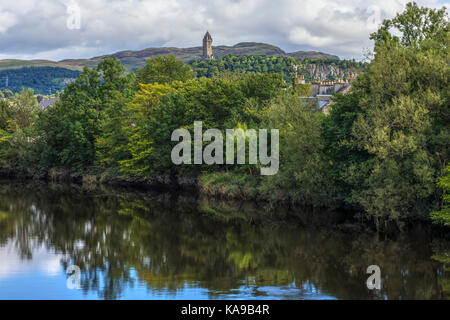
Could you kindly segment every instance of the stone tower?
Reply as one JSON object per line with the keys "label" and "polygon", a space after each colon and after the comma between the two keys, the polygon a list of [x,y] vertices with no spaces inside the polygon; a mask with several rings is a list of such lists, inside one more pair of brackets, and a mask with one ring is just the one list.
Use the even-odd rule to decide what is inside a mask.
{"label": "stone tower", "polygon": [[203,39],[203,58],[208,59],[213,58],[213,54],[212,45],[213,40],[209,32],[207,31]]}

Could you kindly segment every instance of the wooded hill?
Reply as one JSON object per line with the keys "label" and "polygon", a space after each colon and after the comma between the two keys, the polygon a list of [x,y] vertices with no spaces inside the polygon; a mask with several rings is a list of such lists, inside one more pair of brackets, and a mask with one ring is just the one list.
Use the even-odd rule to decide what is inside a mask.
{"label": "wooded hill", "polygon": [[0,89],[7,89],[15,93],[19,92],[23,88],[32,88],[36,93],[45,94],[53,94],[61,90],[69,83],[75,80],[79,75],[81,71],[66,69],[68,68],[50,67],[26,67],[18,69],[12,69],[0,71]]}
{"label": "wooded hill", "polygon": [[[165,55],[174,55],[185,62],[189,62],[193,60],[197,60],[202,58],[202,47],[184,48],[166,47],[158,48],[149,48],[137,51],[128,50],[119,52],[112,54],[95,57],[88,59],[68,59],[60,61],[40,60],[13,60],[15,59],[0,60],[0,70],[28,67],[58,67],[76,70],[81,70],[85,66],[93,67],[97,66],[99,62],[109,57],[116,57],[129,70],[143,67],[146,60],[154,56]],[[280,56],[290,56],[302,59],[304,58],[315,59],[328,59],[339,60],[339,57],[325,53],[313,51],[300,51],[287,53],[280,48],[269,44],[250,42],[245,42],[230,46],[219,46],[213,47],[213,53],[216,58],[220,58],[228,54],[237,55],[257,55]]]}

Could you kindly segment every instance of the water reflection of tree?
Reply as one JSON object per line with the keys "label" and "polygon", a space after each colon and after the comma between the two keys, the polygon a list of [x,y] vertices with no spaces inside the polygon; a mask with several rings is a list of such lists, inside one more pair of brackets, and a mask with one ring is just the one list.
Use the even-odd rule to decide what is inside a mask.
{"label": "water reflection of tree", "polygon": [[442,298],[446,299],[450,299],[450,242],[437,241],[433,241],[433,249],[434,255],[433,253],[432,259],[440,263],[438,270],[438,274],[441,276],[438,279],[438,284],[442,289]]}
{"label": "water reflection of tree", "polygon": [[[63,265],[77,264],[82,270],[82,287],[85,292],[96,292],[103,298],[110,299],[119,298],[125,288],[135,284],[134,269],[139,280],[151,290],[166,290],[174,293],[189,284],[209,289],[211,297],[231,293],[242,285],[272,286],[295,284],[301,290],[304,284],[311,284],[325,293],[340,298],[357,298],[428,299],[441,297],[448,284],[442,277],[442,261],[430,259],[431,250],[425,236],[411,237],[404,236],[394,240],[379,240],[372,234],[363,235],[341,232],[327,225],[315,225],[303,215],[300,220],[279,209],[275,211],[246,204],[233,204],[200,200],[187,196],[104,190],[92,190],[38,187],[27,185],[14,187],[0,187],[0,243],[13,242],[23,258],[32,258],[33,250],[42,245],[64,255]],[[365,270],[371,263],[381,266],[384,284],[380,293],[376,296],[365,287]]]}

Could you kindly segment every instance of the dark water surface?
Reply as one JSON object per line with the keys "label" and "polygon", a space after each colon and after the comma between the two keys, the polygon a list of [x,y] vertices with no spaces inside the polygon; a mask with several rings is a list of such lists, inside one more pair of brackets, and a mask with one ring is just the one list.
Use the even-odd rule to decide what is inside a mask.
{"label": "dark water surface", "polygon": [[[289,212],[281,208],[199,199],[187,194],[152,193],[127,189],[84,189],[78,186],[70,186],[0,182],[0,299],[448,299],[450,295],[450,246],[447,241],[433,236],[427,230],[418,230],[393,237],[381,237],[375,233],[357,231],[342,224],[336,227],[337,214],[317,212],[307,213],[299,209]],[[382,289],[377,291],[368,290],[366,284],[366,268],[371,265],[378,265],[381,269]],[[68,267],[78,265],[80,272],[80,288],[70,289],[72,271],[67,275]]]}

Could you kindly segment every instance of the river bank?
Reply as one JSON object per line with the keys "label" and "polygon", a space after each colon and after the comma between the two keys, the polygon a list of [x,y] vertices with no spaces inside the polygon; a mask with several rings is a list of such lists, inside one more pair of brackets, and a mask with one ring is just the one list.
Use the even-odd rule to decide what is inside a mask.
{"label": "river bank", "polygon": [[[123,175],[116,169],[105,169],[93,167],[83,170],[71,170],[63,168],[56,168],[48,170],[32,170],[22,169],[0,168],[0,179],[10,179],[44,181],[61,182],[67,182],[86,185],[102,185],[125,186],[137,188],[172,191],[181,190],[193,191],[203,195],[221,199],[252,201],[286,204],[309,205],[313,206],[309,200],[294,190],[269,190],[263,185],[261,176],[255,176],[243,173],[225,172],[219,172],[203,173],[196,176],[171,176],[167,174],[155,175],[147,177]],[[342,203],[324,198],[320,207],[333,208],[342,208],[357,211],[357,208],[346,206]]]}
{"label": "river bank", "polygon": [[[269,192],[265,190],[260,178],[244,174],[238,175],[231,172],[218,172],[203,174],[196,177],[163,175],[147,177],[135,177],[121,175],[117,170],[111,169],[90,168],[83,171],[78,170],[56,169],[35,171],[0,168],[0,180],[8,180],[37,181],[59,183],[72,183],[90,189],[102,186],[120,187],[144,190],[170,192],[187,192],[198,197],[214,199],[220,201],[233,201],[243,203],[253,203],[260,207],[284,206],[290,208],[320,211],[339,212],[340,218],[334,221],[337,225],[345,221],[345,228],[355,229],[357,225],[376,230],[376,225],[373,219],[368,218],[360,208],[336,201],[325,199],[320,206],[310,204],[300,195],[293,190],[289,192],[282,190]],[[391,221],[378,230],[389,233],[407,230],[416,224],[431,225],[431,220],[427,217],[415,216],[403,221]],[[433,229],[437,227],[440,234],[442,228],[433,225]]]}
{"label": "river bank", "polygon": [[4,168],[0,167],[0,179],[27,180],[54,182],[66,182],[87,185],[99,185],[104,184],[120,186],[129,186],[139,188],[162,190],[195,189],[197,182],[195,178],[187,177],[171,177],[168,175],[163,175],[148,177],[133,177],[120,175],[120,173],[113,169],[90,168],[85,170],[72,170],[61,168],[56,168],[48,170],[34,170],[22,169]]}

